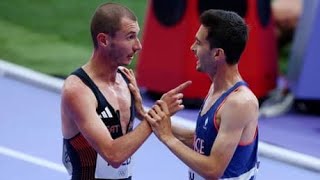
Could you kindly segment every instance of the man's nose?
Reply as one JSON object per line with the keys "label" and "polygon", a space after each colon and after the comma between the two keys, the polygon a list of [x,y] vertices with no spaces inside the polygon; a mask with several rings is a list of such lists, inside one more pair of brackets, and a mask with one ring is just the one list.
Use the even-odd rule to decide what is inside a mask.
{"label": "man's nose", "polygon": [[139,39],[137,39],[135,45],[134,46],[134,50],[137,51],[141,50],[142,48],[142,46]]}

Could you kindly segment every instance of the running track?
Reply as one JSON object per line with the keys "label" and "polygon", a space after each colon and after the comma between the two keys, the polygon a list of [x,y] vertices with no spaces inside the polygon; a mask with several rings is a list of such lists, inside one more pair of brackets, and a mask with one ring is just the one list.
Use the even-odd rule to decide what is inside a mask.
{"label": "running track", "polygon": [[[60,99],[60,94],[58,91],[41,87],[29,82],[19,80],[12,76],[8,76],[0,70],[0,112],[1,116],[0,137],[0,157],[1,179],[16,180],[20,179],[33,180],[57,180],[70,179],[61,163],[61,151],[62,139],[60,129],[60,111],[59,107]],[[172,180],[182,180],[187,179],[187,167],[183,164],[174,156],[158,141],[153,134],[134,156],[134,179],[139,180],[161,180],[165,179]],[[313,171],[286,163],[271,159],[261,155],[260,158],[261,163],[258,180],[298,180],[302,179],[311,180],[320,180],[320,175],[319,171]],[[184,113],[191,113],[186,111],[178,114],[184,117]],[[147,100],[150,105],[151,100]]]}

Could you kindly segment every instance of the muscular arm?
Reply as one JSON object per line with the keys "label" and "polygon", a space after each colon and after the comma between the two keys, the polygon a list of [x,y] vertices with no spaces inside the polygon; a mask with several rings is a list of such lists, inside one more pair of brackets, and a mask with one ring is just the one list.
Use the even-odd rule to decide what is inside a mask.
{"label": "muscular arm", "polygon": [[[258,118],[255,109],[256,107],[250,104],[236,102],[225,106],[221,112],[221,121],[218,135],[211,150],[210,156],[201,155],[186,146],[174,136],[168,127],[170,127],[170,119],[165,112],[166,107],[162,103],[160,110],[156,110],[148,114],[147,119],[151,125],[154,132],[163,143],[180,159],[188,166],[206,179],[217,179],[222,176],[234,153],[236,148],[239,143],[244,129],[249,120]],[[230,109],[232,109],[232,113],[230,113]]]}
{"label": "muscular arm", "polygon": [[193,125],[189,124],[183,124],[183,122],[179,121],[172,120],[171,124],[173,135],[187,146],[190,148],[193,148],[193,146],[195,127]]}
{"label": "muscular arm", "polygon": [[131,132],[127,134],[116,139],[112,139],[108,129],[107,128],[100,119],[96,112],[96,106],[97,106],[94,95],[83,83],[79,83],[80,80],[72,79],[75,81],[70,81],[65,83],[63,90],[62,97],[62,110],[66,117],[73,120],[77,126],[79,130],[89,143],[98,153],[114,167],[118,167],[127,159],[138,149],[151,133],[151,129],[147,122],[143,121]]}

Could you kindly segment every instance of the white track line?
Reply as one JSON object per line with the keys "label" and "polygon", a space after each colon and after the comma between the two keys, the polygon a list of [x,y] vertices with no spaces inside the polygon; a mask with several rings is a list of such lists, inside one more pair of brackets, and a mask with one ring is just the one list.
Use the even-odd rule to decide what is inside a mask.
{"label": "white track line", "polygon": [[55,163],[48,160],[42,158],[36,157],[20,152],[6,147],[0,146],[0,154],[13,158],[17,159],[33,164],[50,169],[58,172],[67,173],[66,169],[65,168],[62,164]]}

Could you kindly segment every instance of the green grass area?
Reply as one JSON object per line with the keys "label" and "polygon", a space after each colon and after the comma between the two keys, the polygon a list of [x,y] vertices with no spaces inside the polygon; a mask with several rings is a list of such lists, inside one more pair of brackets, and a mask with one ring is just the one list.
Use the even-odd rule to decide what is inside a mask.
{"label": "green grass area", "polygon": [[[31,0],[3,0],[0,4],[0,59],[4,59],[47,74],[64,77],[76,68],[85,63],[90,58],[92,51],[92,46],[89,27],[91,16],[98,5],[104,2],[111,2],[107,0]],[[147,6],[146,0],[112,0],[112,2],[116,2],[123,4],[133,10],[138,17],[141,29],[140,38],[143,32],[144,18]],[[279,54],[279,64],[280,72],[285,73],[287,66],[287,59],[290,46],[286,46]],[[135,68],[136,58],[130,66]]]}
{"label": "green grass area", "polygon": [[[115,0],[111,1],[95,0],[86,1],[72,0],[35,0],[31,1],[27,0],[11,0],[0,2],[0,58],[28,67],[41,72],[57,76],[66,76],[74,69],[86,62],[91,55],[92,51],[92,46],[89,27],[91,16],[98,5],[104,2],[117,2],[125,5],[134,11],[138,18],[142,30],[143,26],[143,22],[146,9],[146,0]],[[135,59],[133,65],[134,67]]]}

